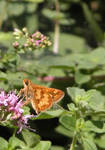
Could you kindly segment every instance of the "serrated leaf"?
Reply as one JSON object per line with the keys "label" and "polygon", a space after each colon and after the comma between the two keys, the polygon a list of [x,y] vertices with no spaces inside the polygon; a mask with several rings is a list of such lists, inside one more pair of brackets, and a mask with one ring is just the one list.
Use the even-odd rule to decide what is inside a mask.
{"label": "serrated leaf", "polygon": [[76,120],[75,116],[73,116],[66,114],[68,115],[62,115],[59,120],[60,123],[67,129],[71,131],[75,131],[76,125]]}

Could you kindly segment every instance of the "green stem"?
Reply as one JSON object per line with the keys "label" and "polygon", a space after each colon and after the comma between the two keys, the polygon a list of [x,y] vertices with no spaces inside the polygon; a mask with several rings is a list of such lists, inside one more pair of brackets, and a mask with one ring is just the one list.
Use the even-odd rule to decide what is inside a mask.
{"label": "green stem", "polygon": [[76,133],[75,133],[73,138],[71,146],[70,145],[70,150],[75,150],[76,140],[77,140],[76,137]]}
{"label": "green stem", "polygon": [[53,51],[56,55],[58,53],[59,43],[59,25],[56,21],[55,27],[55,31],[54,40],[54,44]]}
{"label": "green stem", "polygon": [[[60,27],[59,22],[56,18],[55,23],[55,28],[54,35],[55,33],[54,38],[54,44],[53,51],[56,55],[58,53],[59,43],[59,39]],[[56,13],[59,13],[60,11],[59,5],[59,1],[57,0],[55,1]]]}
{"label": "green stem", "polygon": [[15,128],[13,133],[13,137],[15,137],[17,129],[18,128]]}

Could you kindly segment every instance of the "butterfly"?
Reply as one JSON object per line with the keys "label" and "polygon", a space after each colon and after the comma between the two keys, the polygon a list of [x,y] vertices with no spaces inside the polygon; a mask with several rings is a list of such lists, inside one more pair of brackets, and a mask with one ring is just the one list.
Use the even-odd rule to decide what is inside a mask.
{"label": "butterfly", "polygon": [[55,103],[59,101],[64,97],[64,93],[63,91],[58,89],[45,87],[43,86],[37,85],[31,82],[32,81],[28,79],[24,79],[23,82],[24,88],[23,88],[19,91],[19,95],[22,95],[23,94],[26,101],[25,101],[23,105],[27,105],[30,101],[32,105],[32,106],[36,113],[37,115],[40,112],[44,111],[52,107],[53,103]]}

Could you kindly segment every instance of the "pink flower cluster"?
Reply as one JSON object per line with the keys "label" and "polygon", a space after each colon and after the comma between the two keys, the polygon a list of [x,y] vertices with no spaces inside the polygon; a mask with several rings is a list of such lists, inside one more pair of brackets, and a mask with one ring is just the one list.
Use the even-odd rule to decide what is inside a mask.
{"label": "pink flower cluster", "polygon": [[[51,45],[51,41],[50,43],[49,38],[44,35],[40,32],[38,31],[31,35],[30,36],[26,28],[23,28],[22,31],[18,29],[15,29],[13,35],[14,33],[15,39],[16,37],[16,41],[13,43],[13,47],[18,50],[19,49],[21,49],[25,51],[26,49],[31,50],[39,49],[40,48],[44,48]],[[21,40],[22,37],[22,41],[24,38],[24,43],[20,43],[19,41]]]}
{"label": "pink flower cluster", "polygon": [[24,126],[26,126],[29,118],[33,117],[33,115],[24,115],[23,113],[24,111],[22,107],[23,105],[22,100],[19,101],[19,97],[15,94],[17,93],[13,91],[14,92],[10,92],[7,94],[4,92],[6,91],[1,91],[0,94],[0,122],[1,124],[5,122],[10,121],[15,125],[19,127],[19,132],[21,131]]}

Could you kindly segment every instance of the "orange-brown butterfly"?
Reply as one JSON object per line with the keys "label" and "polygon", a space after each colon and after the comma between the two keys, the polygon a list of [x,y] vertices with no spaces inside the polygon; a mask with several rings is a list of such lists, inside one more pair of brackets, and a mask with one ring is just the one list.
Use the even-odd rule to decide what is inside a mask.
{"label": "orange-brown butterfly", "polygon": [[24,88],[20,90],[19,95],[23,95],[21,94],[24,93],[24,96],[26,100],[24,103],[24,105],[27,105],[30,101],[31,103],[33,108],[36,112],[38,115],[38,113],[46,110],[52,107],[53,103],[56,102],[60,101],[64,96],[64,92],[61,90],[53,88],[48,88],[43,86],[37,85],[33,83],[28,79],[24,79],[23,82]]}

